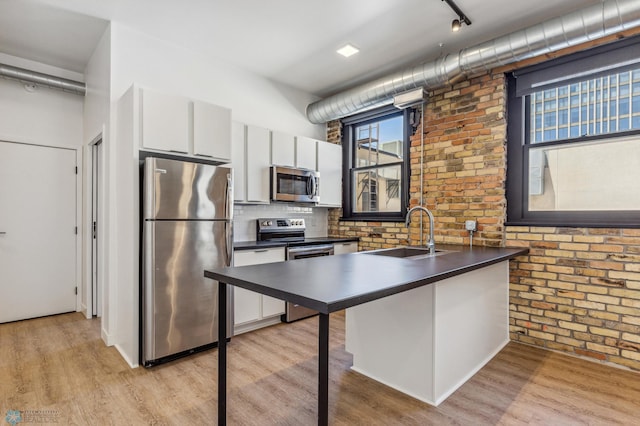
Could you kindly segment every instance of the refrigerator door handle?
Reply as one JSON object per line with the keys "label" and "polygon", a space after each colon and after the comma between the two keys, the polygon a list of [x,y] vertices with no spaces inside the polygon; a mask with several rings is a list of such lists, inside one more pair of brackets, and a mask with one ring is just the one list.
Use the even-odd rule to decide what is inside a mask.
{"label": "refrigerator door handle", "polygon": [[232,172],[227,174],[227,179],[225,191],[226,192],[225,207],[225,216],[227,220],[233,220],[233,185]]}
{"label": "refrigerator door handle", "polygon": [[232,221],[228,221],[225,226],[226,252],[226,266],[228,267],[233,266],[233,225]]}
{"label": "refrigerator door handle", "polygon": [[226,193],[225,207],[226,215],[228,222],[225,227],[226,249],[226,262],[228,267],[232,266],[233,248],[233,187],[232,172],[227,174]]}

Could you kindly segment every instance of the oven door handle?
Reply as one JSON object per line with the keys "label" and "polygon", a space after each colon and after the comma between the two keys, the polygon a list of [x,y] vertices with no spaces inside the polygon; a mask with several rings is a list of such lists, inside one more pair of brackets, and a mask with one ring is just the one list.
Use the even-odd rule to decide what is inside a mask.
{"label": "oven door handle", "polygon": [[331,255],[334,251],[334,247],[333,244],[325,244],[321,245],[316,245],[295,247],[291,247],[287,248],[287,259],[289,260],[297,254],[303,253],[307,256],[310,255],[321,254],[319,255],[327,254]]}

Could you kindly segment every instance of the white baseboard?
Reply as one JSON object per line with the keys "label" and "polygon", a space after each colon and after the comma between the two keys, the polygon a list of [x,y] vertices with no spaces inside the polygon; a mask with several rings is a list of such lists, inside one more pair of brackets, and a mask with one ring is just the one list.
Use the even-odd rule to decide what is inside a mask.
{"label": "white baseboard", "polygon": [[118,351],[122,357],[127,363],[131,368],[135,368],[139,367],[139,365],[137,361],[136,362],[132,362],[126,354],[121,348],[118,344],[115,344],[115,347]]}

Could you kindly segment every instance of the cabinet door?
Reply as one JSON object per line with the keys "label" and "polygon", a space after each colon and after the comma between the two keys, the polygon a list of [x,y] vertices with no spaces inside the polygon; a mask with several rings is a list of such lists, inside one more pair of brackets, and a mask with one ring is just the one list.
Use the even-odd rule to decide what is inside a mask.
{"label": "cabinet door", "polygon": [[298,136],[296,142],[296,167],[308,169],[312,170],[316,170],[316,140],[306,137]]}
{"label": "cabinet door", "polygon": [[141,91],[142,115],[142,147],[146,148],[184,153],[189,153],[189,100],[180,96],[165,94],[145,89]]}
{"label": "cabinet door", "polygon": [[318,170],[320,173],[319,198],[320,197],[319,205],[326,206],[341,206],[342,200],[342,146],[340,145],[319,141],[317,146],[318,162]]}
{"label": "cabinet door", "polygon": [[354,253],[358,251],[358,243],[357,241],[354,241],[350,242],[346,242],[334,243],[334,255],[339,255],[349,253]]}
{"label": "cabinet door", "polygon": [[245,132],[245,125],[235,121],[232,123],[231,138],[231,163],[234,170],[234,199],[239,202],[246,201],[246,155]]}
{"label": "cabinet door", "polygon": [[[234,288],[234,324],[237,325],[284,313],[284,301],[279,300],[237,287]],[[269,249],[234,251],[234,266],[240,266],[269,263],[281,261],[285,261],[285,251],[284,247],[278,247]]]}
{"label": "cabinet door", "polygon": [[285,301],[262,295],[262,314],[263,318],[266,318],[278,315],[281,315],[285,313]]}
{"label": "cabinet door", "polygon": [[261,317],[261,295],[257,293],[238,287],[234,287],[234,325],[237,325],[259,320]]}
{"label": "cabinet door", "polygon": [[223,107],[199,101],[193,101],[193,133],[194,155],[210,157],[225,162],[229,162],[231,158],[231,110]]}
{"label": "cabinet door", "polygon": [[285,260],[285,247],[274,247],[274,248],[250,250],[238,250],[234,251],[234,266],[241,266],[261,264],[277,262]]}
{"label": "cabinet door", "polygon": [[246,153],[246,166],[247,202],[260,203],[270,203],[269,190],[270,182],[269,178],[270,158],[270,134],[269,130],[264,128],[248,125],[247,128]]}
{"label": "cabinet door", "polygon": [[294,167],[295,165],[295,137],[292,135],[277,131],[272,131],[271,136],[271,163],[274,165]]}

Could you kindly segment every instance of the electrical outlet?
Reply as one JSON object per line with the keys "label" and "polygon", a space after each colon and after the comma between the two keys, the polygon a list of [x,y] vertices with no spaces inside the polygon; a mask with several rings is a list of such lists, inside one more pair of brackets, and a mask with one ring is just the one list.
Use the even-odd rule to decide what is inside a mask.
{"label": "electrical outlet", "polygon": [[476,221],[474,220],[468,220],[466,221],[465,222],[465,229],[468,231],[476,231]]}

